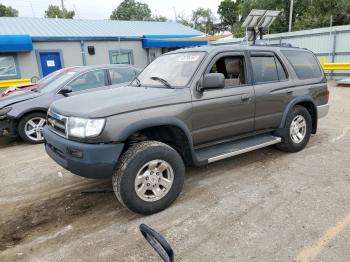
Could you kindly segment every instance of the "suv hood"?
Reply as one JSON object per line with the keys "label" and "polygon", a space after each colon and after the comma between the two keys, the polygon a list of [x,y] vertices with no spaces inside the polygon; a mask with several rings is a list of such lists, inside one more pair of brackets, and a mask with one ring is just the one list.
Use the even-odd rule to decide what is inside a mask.
{"label": "suv hood", "polygon": [[89,118],[99,118],[143,109],[152,107],[173,104],[182,103],[190,101],[190,90],[187,88],[177,89],[145,87],[127,86],[126,86],[82,94],[59,100],[52,104],[50,110],[59,114],[66,116],[71,116]]}
{"label": "suv hood", "polygon": [[28,91],[28,92],[21,93],[16,95],[14,93],[13,95],[1,98],[0,99],[0,109],[11,105],[17,103],[28,100],[33,99],[43,94],[36,92],[32,92]]}

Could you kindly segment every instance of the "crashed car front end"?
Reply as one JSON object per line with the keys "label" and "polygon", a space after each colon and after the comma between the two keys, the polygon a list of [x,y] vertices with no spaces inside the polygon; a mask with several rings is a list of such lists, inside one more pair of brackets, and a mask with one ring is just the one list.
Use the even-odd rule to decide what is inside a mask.
{"label": "crashed car front end", "polygon": [[15,121],[9,117],[8,116],[7,114],[11,111],[12,108],[10,107],[7,107],[0,109],[0,136],[9,135],[9,136],[13,136],[15,133]]}

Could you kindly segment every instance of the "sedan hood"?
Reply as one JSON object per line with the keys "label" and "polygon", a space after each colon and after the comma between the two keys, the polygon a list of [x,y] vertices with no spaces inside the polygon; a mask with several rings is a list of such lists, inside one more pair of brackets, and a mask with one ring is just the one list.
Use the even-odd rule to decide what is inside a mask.
{"label": "sedan hood", "polygon": [[28,90],[28,92],[16,94],[9,96],[1,98],[0,99],[0,109],[11,105],[17,103],[35,98],[42,95],[41,93],[35,92],[29,92]]}
{"label": "sedan hood", "polygon": [[177,89],[142,87],[130,86],[125,86],[117,88],[113,88],[106,90],[92,92],[71,97],[57,101],[51,105],[51,110],[59,114],[66,116],[72,116],[88,118],[99,118],[143,109],[152,107],[180,103],[190,101],[190,93],[189,88]]}

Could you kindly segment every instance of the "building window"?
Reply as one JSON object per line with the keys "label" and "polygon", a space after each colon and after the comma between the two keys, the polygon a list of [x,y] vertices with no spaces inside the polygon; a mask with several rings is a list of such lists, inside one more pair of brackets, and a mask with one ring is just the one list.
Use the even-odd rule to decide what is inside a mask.
{"label": "building window", "polygon": [[15,55],[0,55],[0,79],[11,79],[19,77],[19,71],[17,67]]}
{"label": "building window", "polygon": [[133,51],[131,50],[122,49],[118,50],[111,50],[110,53],[110,63],[113,64],[132,64],[134,63],[133,58]]}

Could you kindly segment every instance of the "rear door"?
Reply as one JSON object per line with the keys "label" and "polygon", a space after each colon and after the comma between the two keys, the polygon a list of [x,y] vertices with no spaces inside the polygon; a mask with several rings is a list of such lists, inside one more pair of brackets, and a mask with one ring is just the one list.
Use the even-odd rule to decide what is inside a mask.
{"label": "rear door", "polygon": [[280,57],[275,52],[257,51],[250,51],[250,60],[252,69],[255,95],[255,117],[254,130],[257,131],[268,129],[274,129],[278,127],[282,118],[282,116],[286,106],[293,97],[293,90],[294,82],[289,79],[289,75]]}
{"label": "rear door", "polygon": [[41,69],[43,77],[53,72],[62,68],[62,64],[59,52],[40,52],[39,55],[41,67]]}

